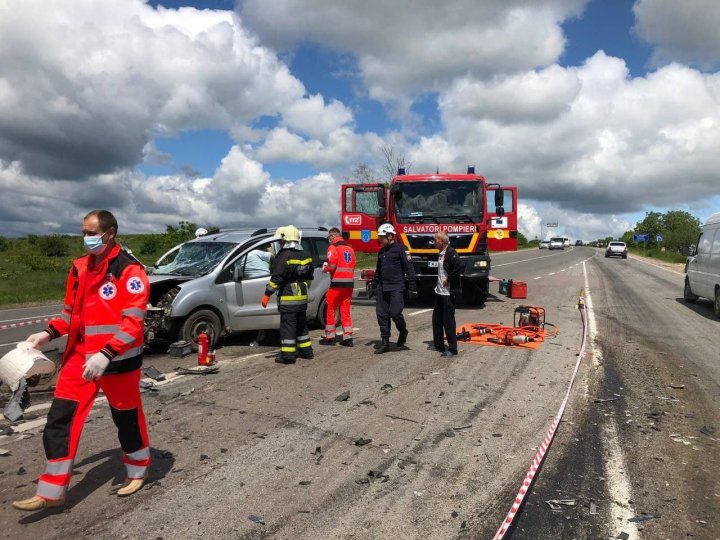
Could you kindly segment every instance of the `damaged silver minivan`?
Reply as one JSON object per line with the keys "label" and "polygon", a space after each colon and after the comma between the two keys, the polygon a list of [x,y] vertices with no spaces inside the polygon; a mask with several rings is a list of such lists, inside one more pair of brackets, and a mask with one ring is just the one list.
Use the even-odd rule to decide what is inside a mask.
{"label": "damaged silver minivan", "polygon": [[[145,321],[145,340],[148,345],[159,340],[186,340],[196,348],[199,334],[206,332],[212,347],[225,334],[241,331],[279,329],[280,319],[274,294],[266,310],[260,303],[270,276],[274,257],[280,249],[279,238],[266,229],[237,229],[199,237],[177,246],[160,258],[157,263],[148,269],[150,284],[150,300]],[[307,229],[301,229],[301,244],[312,256],[315,270],[309,293],[307,315],[309,323],[324,326],[326,295],[330,282],[329,275],[322,272],[322,265],[326,260],[327,230],[323,228]]]}

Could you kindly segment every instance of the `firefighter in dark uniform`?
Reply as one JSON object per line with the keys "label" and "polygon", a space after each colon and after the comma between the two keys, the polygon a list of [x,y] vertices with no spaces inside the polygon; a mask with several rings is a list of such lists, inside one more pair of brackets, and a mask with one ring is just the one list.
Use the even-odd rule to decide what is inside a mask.
{"label": "firefighter in dark uniform", "polygon": [[281,249],[275,258],[273,271],[261,303],[263,307],[267,307],[270,297],[274,293],[278,294],[278,309],[280,313],[280,328],[281,352],[276,362],[286,364],[295,363],[297,356],[311,360],[314,356],[306,319],[306,313],[308,301],[308,291],[313,275],[312,256],[301,247],[299,230],[290,224],[289,226],[277,228],[276,234],[280,239]]}
{"label": "firefighter in dark uniform", "polygon": [[391,319],[395,323],[398,333],[397,347],[402,347],[406,342],[408,334],[407,326],[402,313],[404,306],[404,298],[407,282],[408,290],[408,295],[410,299],[417,297],[417,289],[416,276],[409,253],[403,245],[396,242],[396,233],[393,225],[385,223],[378,228],[378,238],[382,246],[378,254],[376,269],[374,279],[371,285],[371,294],[376,297],[376,314],[381,334],[381,346],[374,352],[379,355],[390,351]]}

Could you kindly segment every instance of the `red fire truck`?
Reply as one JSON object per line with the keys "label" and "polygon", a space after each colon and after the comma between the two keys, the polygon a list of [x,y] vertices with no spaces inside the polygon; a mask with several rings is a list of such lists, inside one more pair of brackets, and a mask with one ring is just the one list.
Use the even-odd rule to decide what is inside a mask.
{"label": "red fire truck", "polygon": [[382,223],[389,222],[396,228],[399,240],[408,248],[421,286],[434,287],[437,277],[438,251],[434,246],[434,233],[440,230],[448,231],[451,243],[465,264],[462,279],[463,298],[466,303],[482,305],[488,296],[491,263],[488,251],[513,251],[517,249],[517,188],[487,182],[483,176],[475,174],[474,168],[469,166],[467,174],[428,174],[406,175],[401,168],[389,184],[342,184],[341,219],[343,235],[357,252],[378,252],[377,229]]}

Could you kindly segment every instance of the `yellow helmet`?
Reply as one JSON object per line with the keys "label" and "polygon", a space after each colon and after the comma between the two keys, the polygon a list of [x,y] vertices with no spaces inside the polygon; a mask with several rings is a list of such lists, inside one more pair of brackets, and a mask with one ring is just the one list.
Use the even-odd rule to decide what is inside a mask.
{"label": "yellow helmet", "polygon": [[278,236],[285,241],[292,242],[292,241],[299,242],[300,240],[300,232],[296,227],[292,225],[281,227],[276,230],[275,235]]}

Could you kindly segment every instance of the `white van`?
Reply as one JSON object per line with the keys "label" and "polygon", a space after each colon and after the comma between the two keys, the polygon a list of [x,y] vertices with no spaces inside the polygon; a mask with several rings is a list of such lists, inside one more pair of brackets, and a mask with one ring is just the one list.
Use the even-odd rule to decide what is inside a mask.
{"label": "white van", "polygon": [[714,301],[714,314],[720,318],[720,212],[711,216],[702,228],[697,243],[697,247],[694,254],[688,258],[686,266],[686,274],[684,290],[684,299],[688,302],[693,302],[700,296]]}

